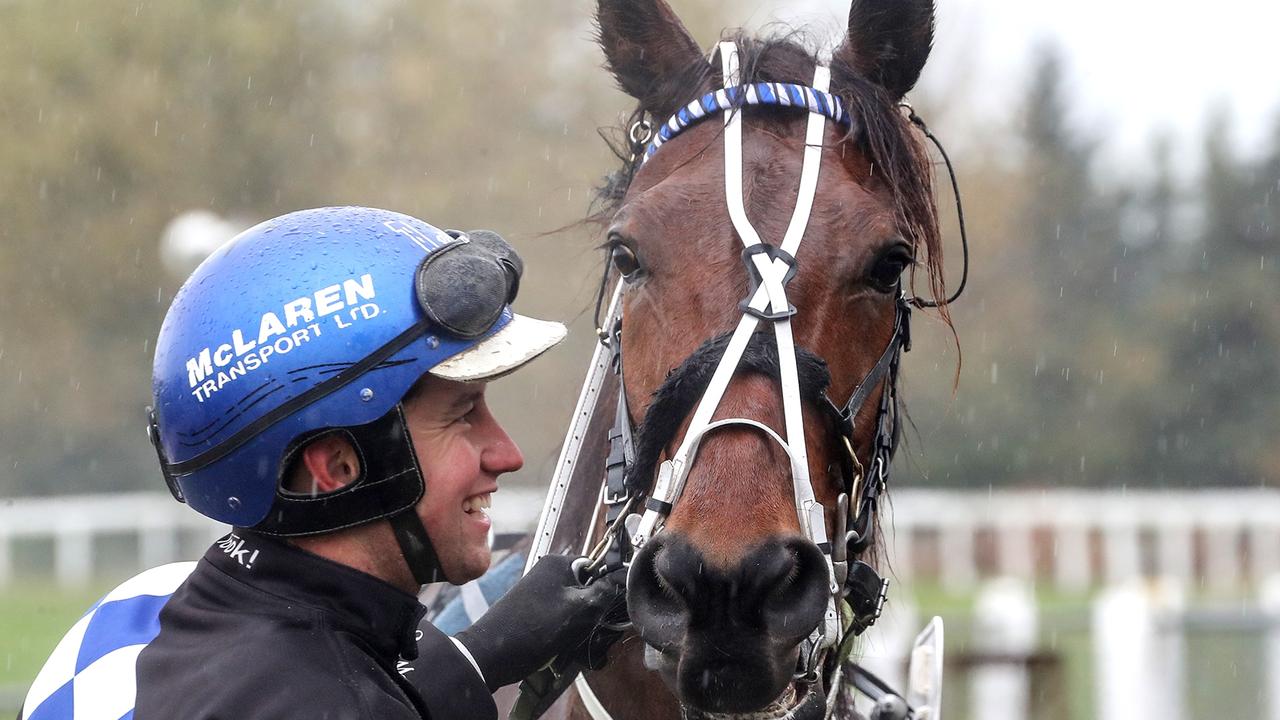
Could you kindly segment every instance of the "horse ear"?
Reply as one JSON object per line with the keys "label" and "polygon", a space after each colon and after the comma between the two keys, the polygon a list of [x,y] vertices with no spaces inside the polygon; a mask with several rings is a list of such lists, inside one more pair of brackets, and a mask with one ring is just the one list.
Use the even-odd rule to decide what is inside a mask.
{"label": "horse ear", "polygon": [[679,76],[682,71],[702,59],[702,51],[665,0],[598,0],[597,19],[599,30],[599,40],[607,59],[607,64],[622,90],[639,101],[644,108],[654,113],[662,109],[661,85],[663,80]]}
{"label": "horse ear", "polygon": [[902,98],[916,83],[932,48],[934,21],[934,0],[853,0],[849,17],[849,27],[844,41],[833,55],[833,72],[852,71],[888,90],[896,100]]}

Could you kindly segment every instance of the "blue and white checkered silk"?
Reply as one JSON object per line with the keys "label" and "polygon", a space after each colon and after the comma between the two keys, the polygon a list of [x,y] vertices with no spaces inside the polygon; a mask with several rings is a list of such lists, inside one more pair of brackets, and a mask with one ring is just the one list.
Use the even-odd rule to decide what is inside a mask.
{"label": "blue and white checkered silk", "polygon": [[[155,567],[127,581],[101,599],[65,634],[36,678],[24,702],[24,720],[132,720],[136,694],[136,663],[139,653],[159,634],[159,611],[197,565],[193,561]],[[450,636],[469,626],[520,579],[525,556],[516,553],[495,566],[481,578],[462,587],[459,594],[431,620]]]}
{"label": "blue and white checkered silk", "polygon": [[139,654],[159,632],[159,611],[195,567],[195,561],[160,566],[144,572],[125,582],[98,601],[63,637],[37,676],[26,697],[23,717],[27,720],[124,720],[132,718],[136,694],[136,662]]}
{"label": "blue and white checkered silk", "polygon": [[787,83],[756,83],[737,87],[723,88],[707,94],[680,109],[659,128],[647,147],[645,154],[645,162],[666,142],[690,126],[707,117],[736,108],[755,105],[770,105],[784,107],[793,107],[824,115],[841,125],[852,126],[852,118],[846,110],[842,101],[834,95],[802,85]]}

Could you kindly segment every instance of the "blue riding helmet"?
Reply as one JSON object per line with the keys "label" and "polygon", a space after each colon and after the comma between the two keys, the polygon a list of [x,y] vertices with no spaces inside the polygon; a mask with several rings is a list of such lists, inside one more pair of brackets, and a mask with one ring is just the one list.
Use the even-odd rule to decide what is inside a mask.
{"label": "blue riding helmet", "polygon": [[[564,326],[514,314],[511,309],[521,270],[520,258],[495,232],[445,232],[415,218],[390,211],[357,207],[335,207],[300,211],[269,220],[243,232],[205,260],[179,290],[165,318],[157,342],[153,374],[154,406],[148,427],[174,497],[215,520],[289,536],[321,532],[388,517],[412,507],[423,494],[423,482],[399,408],[402,397],[425,373],[460,381],[482,380],[508,373],[562,340]],[[294,451],[311,438],[333,431],[346,432],[366,460],[361,479],[327,497],[295,496],[281,489],[282,476]],[[385,445],[390,436],[400,449],[400,464],[419,471],[405,474]]]}

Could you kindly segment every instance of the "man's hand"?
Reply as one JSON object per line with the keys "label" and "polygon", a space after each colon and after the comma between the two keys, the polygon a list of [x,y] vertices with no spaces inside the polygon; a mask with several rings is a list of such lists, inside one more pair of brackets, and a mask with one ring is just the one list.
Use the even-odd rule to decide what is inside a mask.
{"label": "man's hand", "polygon": [[613,572],[585,586],[579,584],[571,565],[574,559],[563,555],[550,555],[543,558],[472,626],[458,634],[457,638],[475,659],[490,690],[519,681],[559,656],[590,654],[588,662],[600,664],[608,641],[616,639],[617,633],[597,627],[604,615],[625,605],[625,573]]}

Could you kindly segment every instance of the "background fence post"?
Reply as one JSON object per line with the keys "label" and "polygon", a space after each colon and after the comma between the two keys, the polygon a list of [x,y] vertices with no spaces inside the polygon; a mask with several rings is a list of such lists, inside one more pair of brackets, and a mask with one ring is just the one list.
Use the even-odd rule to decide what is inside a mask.
{"label": "background fence post", "polygon": [[1192,536],[1194,528],[1189,518],[1184,518],[1182,512],[1173,512],[1161,522],[1156,531],[1157,556],[1156,573],[1160,576],[1186,584],[1191,582],[1193,573],[1192,552]]}
{"label": "background fence post", "polygon": [[142,569],[150,569],[177,560],[179,552],[179,526],[168,517],[154,518],[151,523],[138,532],[139,559]]}
{"label": "background fence post", "polygon": [[92,572],[92,553],[91,530],[87,527],[64,522],[57,529],[55,535],[54,561],[56,582],[63,587],[83,586],[89,582]]}
{"label": "background fence post", "polygon": [[1132,720],[1136,718],[1159,718],[1163,720],[1180,720],[1184,714],[1183,678],[1184,650],[1182,627],[1183,600],[1180,586],[1168,583],[1151,586],[1138,582],[1130,582],[1105,589],[1094,602],[1092,617],[1092,636],[1098,720]]}
{"label": "background fence post", "polygon": [[998,561],[999,572],[1002,576],[1022,578],[1029,580],[1034,579],[1036,573],[1033,540],[1033,529],[1025,516],[1002,523],[997,529]]}
{"label": "background fence post", "polygon": [[13,568],[11,556],[12,549],[8,534],[3,527],[0,527],[0,587],[6,587],[11,581],[13,573]]}
{"label": "background fence post", "polygon": [[1211,591],[1229,592],[1237,589],[1241,576],[1239,545],[1239,528],[1234,519],[1216,512],[1207,522],[1204,529],[1205,533],[1207,560],[1205,564],[1205,583]]}
{"label": "background fence post", "polygon": [[1271,720],[1280,720],[1280,574],[1273,574],[1261,580],[1259,591],[1259,604],[1267,622],[1267,628],[1264,634],[1264,644],[1262,678],[1266,696],[1267,717]]}
{"label": "background fence post", "polygon": [[985,662],[980,662],[971,673],[970,717],[985,720],[1025,720],[1030,717],[1030,675],[1026,659],[1036,649],[1038,636],[1038,620],[1034,594],[1029,584],[1020,579],[1005,577],[985,583],[975,601],[973,643],[980,656],[987,656]]}
{"label": "background fence post", "polygon": [[1155,632],[1154,613],[1144,592],[1132,584],[1107,588],[1095,600],[1092,613],[1092,636],[1098,720],[1131,720],[1150,716],[1147,700],[1157,691],[1149,686],[1150,664],[1155,662]]}
{"label": "background fence post", "polygon": [[971,588],[977,575],[974,551],[974,526],[954,518],[941,528],[939,533],[941,556],[940,578],[943,588],[951,592],[962,592]]}
{"label": "background fence post", "polygon": [[1078,592],[1088,590],[1092,583],[1088,537],[1089,527],[1082,522],[1069,522],[1055,527],[1053,533],[1054,580],[1059,587],[1065,590]]}
{"label": "background fence post", "polygon": [[1141,575],[1138,531],[1130,519],[1117,516],[1109,519],[1104,528],[1104,553],[1105,581],[1109,584],[1125,583]]}
{"label": "background fence post", "polygon": [[1251,581],[1260,587],[1271,578],[1273,574],[1280,572],[1280,534],[1275,525],[1262,521],[1249,526],[1248,534],[1249,552],[1249,572]]}

